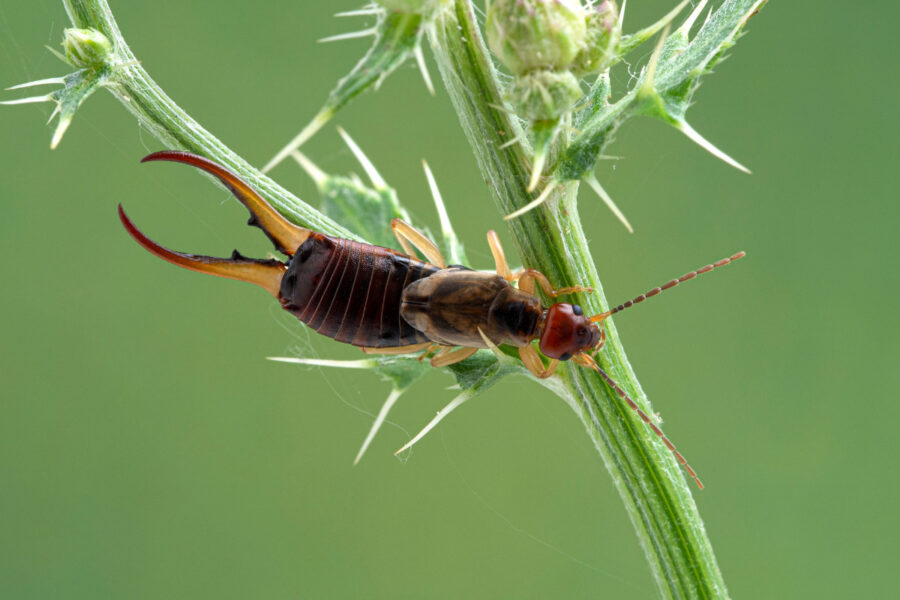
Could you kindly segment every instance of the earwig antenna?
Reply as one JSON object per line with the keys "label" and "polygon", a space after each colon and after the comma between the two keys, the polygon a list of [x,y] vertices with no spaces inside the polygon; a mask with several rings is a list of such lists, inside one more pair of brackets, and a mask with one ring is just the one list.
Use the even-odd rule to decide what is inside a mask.
{"label": "earwig antenna", "polygon": [[688,463],[684,457],[662,431],[650,418],[625,392],[588,354],[581,353],[573,358],[580,364],[596,370],[606,382],[615,392],[642,419],[663,442],[676,458],[684,467],[688,474],[693,478],[699,489],[704,489],[704,485],[699,478],[696,472]]}
{"label": "earwig antenna", "polygon": [[589,321],[596,322],[601,322],[610,316],[645,300],[677,285],[681,283],[713,270],[713,269],[727,265],[745,256],[745,252],[741,251],[728,258],[725,258],[684,275],[679,278],[671,280],[661,286],[655,288],[606,312],[591,317]]}

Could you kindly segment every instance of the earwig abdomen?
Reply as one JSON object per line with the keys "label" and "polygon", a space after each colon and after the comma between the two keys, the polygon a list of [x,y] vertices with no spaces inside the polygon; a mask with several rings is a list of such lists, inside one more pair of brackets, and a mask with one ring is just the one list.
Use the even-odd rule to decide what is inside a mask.
{"label": "earwig abdomen", "polygon": [[403,289],[415,281],[440,271],[437,267],[393,250],[329,236],[313,232],[295,253],[282,280],[280,297],[283,307],[319,333],[339,341],[363,347],[385,348],[418,344],[430,341],[428,337],[408,324],[399,314]]}

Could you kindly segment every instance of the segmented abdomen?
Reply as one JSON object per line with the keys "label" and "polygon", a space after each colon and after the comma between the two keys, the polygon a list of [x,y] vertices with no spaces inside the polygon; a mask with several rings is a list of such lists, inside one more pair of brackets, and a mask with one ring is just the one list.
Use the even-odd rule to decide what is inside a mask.
{"label": "segmented abdomen", "polygon": [[438,268],[390,249],[313,233],[295,253],[282,280],[280,293],[282,305],[317,332],[339,341],[363,347],[395,347],[430,341],[425,335],[405,322],[400,315],[402,290],[413,282],[437,272]]}

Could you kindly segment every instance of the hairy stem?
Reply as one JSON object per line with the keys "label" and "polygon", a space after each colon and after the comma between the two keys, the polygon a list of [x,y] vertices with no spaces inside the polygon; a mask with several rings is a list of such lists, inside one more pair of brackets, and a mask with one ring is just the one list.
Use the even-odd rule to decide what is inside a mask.
{"label": "hairy stem", "polygon": [[302,201],[255,168],[206,130],[169,98],[144,69],[125,42],[106,0],[63,0],[74,27],[99,29],[112,43],[118,64],[106,86],[137,118],[141,125],[147,128],[171,149],[182,149],[213,159],[241,177],[255,188],[277,209],[298,224],[326,233],[352,239],[361,239],[357,235],[341,226]]}
{"label": "hairy stem", "polygon": [[[569,394],[576,399],[576,410],[610,472],[633,523],[663,598],[727,598],[725,585],[688,484],[670,451],[594,372],[569,363],[560,373]],[[482,39],[470,0],[454,0],[442,11],[428,34],[444,81],[481,170],[502,214],[509,214],[534,199],[526,190],[531,159],[528,147],[521,143],[499,148],[510,139],[523,135],[518,125],[505,111],[494,68]],[[590,295],[581,294],[579,301],[591,315],[608,309],[580,222],[576,205],[577,181],[569,181],[553,190],[550,201],[510,223],[510,229],[524,263],[545,273],[557,285],[590,285],[596,291]],[[607,345],[601,357],[602,367],[651,415],[651,408],[626,357],[613,324],[609,324]]]}

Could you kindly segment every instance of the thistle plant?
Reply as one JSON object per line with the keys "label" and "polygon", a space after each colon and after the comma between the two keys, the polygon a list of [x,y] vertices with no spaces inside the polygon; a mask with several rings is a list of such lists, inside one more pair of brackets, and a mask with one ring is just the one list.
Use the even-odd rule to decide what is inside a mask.
{"label": "thistle plant", "polygon": [[[398,197],[360,147],[343,129],[341,135],[358,160],[369,181],[326,173],[300,148],[356,96],[377,86],[406,60],[416,60],[430,90],[434,90],[422,47],[428,45],[491,196],[507,222],[522,265],[542,271],[556,286],[592,286],[593,294],[579,293],[575,299],[590,315],[609,310],[578,216],[578,193],[584,181],[631,231],[631,226],[593,173],[621,123],[634,116],[649,116],[671,126],[730,166],[747,170],[693,129],[685,116],[699,84],[737,40],[749,18],[757,13],[766,0],[726,0],[711,10],[702,0],[677,22],[689,0],[684,1],[653,25],[628,33],[624,2],[585,0],[494,0],[482,11],[469,0],[385,0],[339,16],[376,18],[371,28],[330,39],[373,36],[371,48],[347,76],[338,82],[318,113],[262,170],[252,166],[186,114],[153,80],[129,48],[105,0],[63,0],[73,28],[66,30],[60,58],[74,70],[67,74],[14,86],[11,90],[48,85],[62,86],[44,95],[9,100],[3,103],[55,102],[58,120],[50,146],[57,147],[81,104],[97,89],[109,90],[167,148],[185,150],[208,157],[235,172],[292,222],[324,233],[389,246],[388,220],[409,217]],[[625,505],[663,598],[724,598],[729,597],[708,537],[681,468],[668,447],[621,397],[627,394],[646,415],[655,414],[626,357],[613,322],[608,321],[606,346],[596,359],[618,386],[596,372],[567,362],[552,378],[537,380],[508,349],[493,347],[448,368],[460,391],[402,450],[417,442],[451,412],[509,374],[531,377],[566,402],[583,422]],[[372,370],[393,388],[355,458],[359,462],[394,403],[429,371],[414,357],[393,356],[340,362],[287,356],[276,361]],[[321,195],[321,210],[302,201],[265,174],[288,158],[313,179]],[[464,250],[455,234],[432,172],[424,165],[441,224],[439,243],[452,263],[466,263]],[[620,89],[613,89],[609,69],[655,38],[652,55],[640,72]]]}

